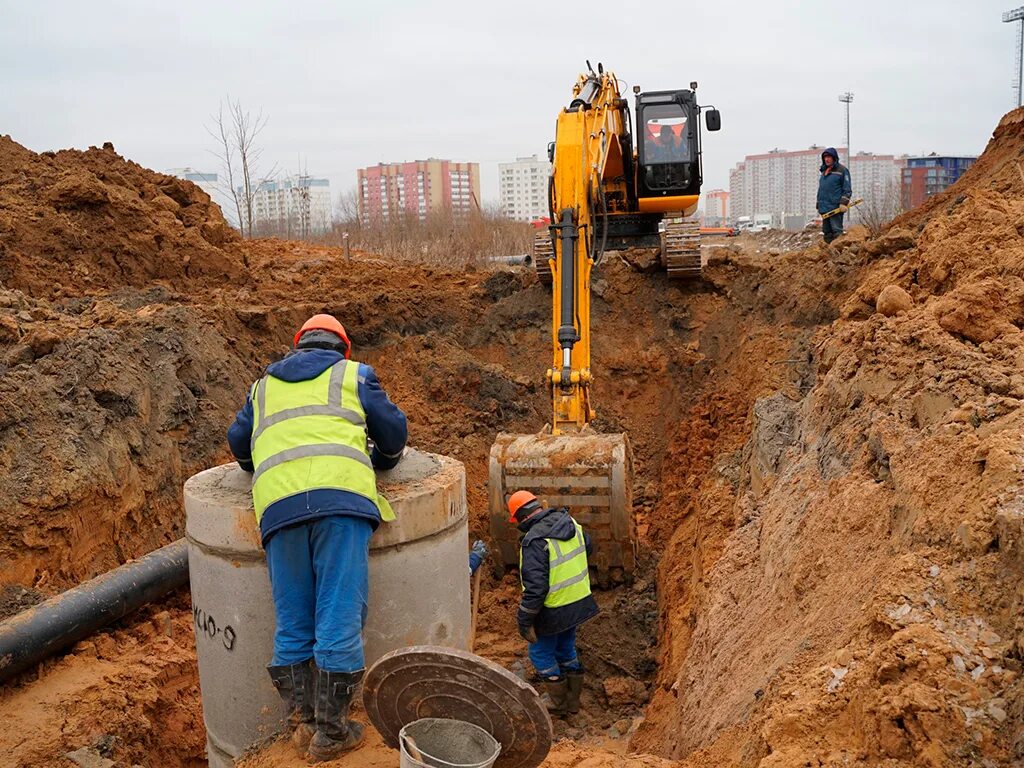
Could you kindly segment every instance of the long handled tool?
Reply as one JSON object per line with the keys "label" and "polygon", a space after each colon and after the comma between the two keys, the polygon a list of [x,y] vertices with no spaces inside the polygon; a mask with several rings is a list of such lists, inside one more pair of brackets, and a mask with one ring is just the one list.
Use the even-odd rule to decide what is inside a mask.
{"label": "long handled tool", "polygon": [[[826,219],[845,211],[841,211],[840,207],[828,212],[821,215],[822,220]],[[847,209],[851,208],[862,203],[864,200],[859,198],[852,201],[847,205]]]}
{"label": "long handled tool", "polygon": [[471,653],[474,649],[476,637],[477,622],[479,603],[481,585],[482,563],[473,576],[472,585],[471,627],[469,647]]}

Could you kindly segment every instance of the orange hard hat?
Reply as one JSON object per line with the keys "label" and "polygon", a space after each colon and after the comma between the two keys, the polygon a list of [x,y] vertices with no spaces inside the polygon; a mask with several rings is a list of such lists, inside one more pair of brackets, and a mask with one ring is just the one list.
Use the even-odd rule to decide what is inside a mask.
{"label": "orange hard hat", "polygon": [[525,490],[520,490],[512,494],[507,503],[507,507],[509,512],[509,523],[521,522],[516,520],[516,515],[519,510],[528,504],[533,503],[539,505],[537,498],[533,493]]}
{"label": "orange hard hat", "polygon": [[316,314],[306,321],[295,335],[293,346],[297,346],[302,335],[306,332],[312,330],[323,330],[333,333],[341,338],[344,342],[346,346],[345,356],[347,360],[350,355],[351,343],[344,327],[334,316],[327,314]]}

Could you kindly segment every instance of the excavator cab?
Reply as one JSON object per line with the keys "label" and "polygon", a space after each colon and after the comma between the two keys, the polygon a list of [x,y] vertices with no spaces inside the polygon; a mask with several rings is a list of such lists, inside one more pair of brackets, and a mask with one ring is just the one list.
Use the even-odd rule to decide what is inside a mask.
{"label": "excavator cab", "polygon": [[[702,183],[701,140],[698,119],[702,110],[696,99],[697,83],[693,82],[688,89],[642,93],[636,86],[637,159],[634,186],[638,221],[660,230],[658,237],[662,263],[671,279],[699,279],[701,268],[699,220],[695,217]],[[717,109],[711,108],[705,112],[707,130],[719,130],[722,124]]]}
{"label": "excavator cab", "polygon": [[637,125],[640,129],[636,185],[639,207],[642,212],[656,212],[685,211],[697,204],[701,181],[699,134],[697,127],[698,110],[694,93],[689,90],[637,93],[636,102]]}

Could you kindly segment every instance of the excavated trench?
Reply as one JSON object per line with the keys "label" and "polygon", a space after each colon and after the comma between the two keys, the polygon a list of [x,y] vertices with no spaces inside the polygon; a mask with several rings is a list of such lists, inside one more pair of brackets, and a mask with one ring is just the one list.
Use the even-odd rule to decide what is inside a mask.
{"label": "excavated trench", "polygon": [[[490,443],[498,430],[533,431],[545,422],[547,399],[537,380],[547,349],[548,295],[526,271],[455,273],[405,267],[382,272],[371,262],[343,265],[370,285],[357,294],[340,281],[326,288],[319,303],[286,301],[283,294],[298,276],[329,274],[339,254],[269,241],[255,245],[249,255],[253,287],[238,295],[124,289],[101,298],[50,304],[59,328],[76,323],[49,353],[16,371],[41,399],[67,397],[84,417],[77,426],[25,404],[26,429],[36,434],[78,431],[74,442],[91,448],[75,452],[74,499],[58,495],[73,484],[58,473],[24,480],[44,487],[39,496],[66,502],[41,504],[7,523],[35,545],[11,552],[10,587],[42,592],[83,579],[181,534],[182,519],[177,500],[182,479],[204,466],[227,459],[222,432],[261,365],[286,351],[292,330],[312,310],[326,309],[348,319],[360,358],[374,365],[390,394],[410,415],[413,445],[455,456],[466,463],[473,536],[486,536],[486,461]],[[659,546],[685,518],[692,484],[721,452],[742,444],[750,406],[765,374],[779,381],[793,377],[794,365],[763,367],[746,359],[766,348],[790,357],[787,340],[748,331],[745,310],[716,283],[688,286],[670,283],[661,275],[639,275],[612,255],[596,279],[595,358],[607,373],[596,385],[600,429],[628,431],[636,454],[636,511],[644,537],[640,569],[632,585],[599,594],[604,613],[581,633],[581,654],[590,672],[583,717],[557,727],[557,736],[598,744],[610,738],[623,750],[650,698],[657,668],[659,624],[672,620],[657,604]],[[30,763],[86,747],[122,760],[187,766],[201,764],[203,741],[194,732],[201,719],[186,596],[182,595],[77,646],[67,657],[46,662],[0,700],[20,727],[33,717],[46,723],[37,738],[24,739],[22,727],[7,731],[18,760]],[[515,575],[499,580],[487,569],[480,611],[477,652],[516,669],[525,666],[525,648],[514,632]],[[728,528],[692,532],[695,552],[712,548]],[[100,716],[115,695],[124,719]],[[60,381],[71,376],[77,385],[60,393]],[[108,689],[111,679],[127,681],[118,693]],[[732,365],[743,370],[743,379],[732,383]]]}
{"label": "excavated trench", "polygon": [[[728,766],[1009,764],[1024,757],[1021,657],[1024,652],[1024,518],[1018,500],[1024,469],[1024,380],[1019,371],[1024,355],[1024,202],[1016,160],[1024,147],[1024,111],[1008,114],[985,156],[956,188],[874,238],[855,233],[835,246],[782,254],[754,241],[708,251],[704,282],[687,286],[635,270],[610,254],[594,279],[594,352],[599,430],[629,432],[635,454],[635,505],[644,556],[635,582],[599,595],[605,612],[581,631],[581,654],[591,673],[580,720],[559,724],[549,766],[716,765]],[[222,433],[263,364],[286,351],[293,329],[311,312],[329,311],[345,319],[360,358],[374,365],[390,395],[410,416],[412,444],[465,461],[472,536],[486,536],[486,456],[497,431],[535,431],[548,415],[540,374],[546,364],[549,297],[528,272],[399,266],[300,243],[236,241],[199,190],[124,162],[110,149],[38,157],[0,136],[0,473],[0,566],[6,611],[94,575],[181,535],[180,486],[192,472],[228,459]],[[203,735],[188,596],[178,595],[46,662],[0,691],[0,746],[14,765],[75,765],[65,754],[79,750],[124,764],[203,765]],[[515,669],[526,650],[515,634],[516,582],[486,572],[476,651]],[[395,762],[372,738],[343,763],[351,768]],[[301,765],[280,744],[247,760],[249,768]]]}

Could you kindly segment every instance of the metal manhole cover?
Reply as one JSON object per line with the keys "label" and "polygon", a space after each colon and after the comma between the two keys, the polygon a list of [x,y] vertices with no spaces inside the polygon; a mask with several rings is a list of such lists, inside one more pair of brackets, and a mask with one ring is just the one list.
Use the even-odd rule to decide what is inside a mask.
{"label": "metal manhole cover", "polygon": [[431,717],[455,719],[475,724],[491,733],[503,747],[495,768],[535,768],[544,760],[551,746],[552,724],[545,706],[534,689],[507,670],[478,656],[456,649],[432,646],[414,646],[395,651],[382,657],[369,669],[363,682],[363,703],[369,718],[389,746],[398,749],[398,734],[403,726],[418,719]]}

